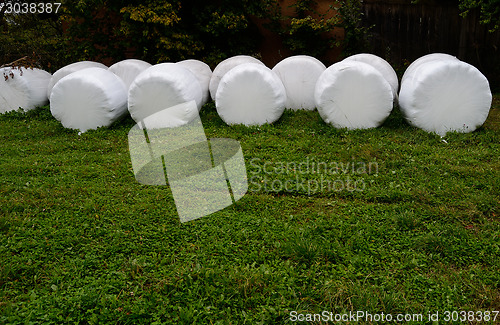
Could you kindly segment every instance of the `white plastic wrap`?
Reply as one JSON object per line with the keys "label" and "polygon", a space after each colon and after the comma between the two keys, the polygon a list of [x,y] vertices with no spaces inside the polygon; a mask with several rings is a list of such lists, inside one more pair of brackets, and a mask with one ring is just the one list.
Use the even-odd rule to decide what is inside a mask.
{"label": "white plastic wrap", "polygon": [[179,104],[187,103],[194,100],[199,111],[202,103],[202,89],[195,75],[188,69],[175,63],[162,63],[153,66],[140,74],[134,81],[130,87],[128,95],[128,109],[133,119],[138,122],[153,114],[164,110],[170,108],[165,114],[172,114],[172,119],[175,119],[175,123],[181,125],[189,122],[192,115],[189,111],[181,111],[177,112],[174,107],[181,108],[185,106]]}
{"label": "white plastic wrap", "polygon": [[466,132],[471,132],[483,124],[487,117],[492,103],[492,96],[488,81],[484,75],[475,67],[467,63],[457,60],[432,60],[421,64],[402,82],[399,100],[401,110],[408,123],[427,131],[436,133],[443,136],[449,131]]}
{"label": "white plastic wrap", "polygon": [[121,78],[125,85],[128,92],[129,88],[134,79],[142,72],[152,66],[150,63],[141,60],[135,59],[125,59],[127,60],[120,61],[112,65],[108,69],[120,78]]}
{"label": "white plastic wrap", "polygon": [[212,71],[209,66],[205,63],[198,60],[191,59],[178,62],[176,63],[189,69],[197,78],[199,82],[202,89],[202,105],[206,104],[210,98],[209,88],[210,80],[212,76]]}
{"label": "white plastic wrap", "polygon": [[391,86],[378,70],[370,65],[362,62],[343,61],[328,67],[319,78],[315,90],[315,98],[317,109],[324,121],[338,128],[359,129],[371,128],[380,126],[389,115],[392,110],[394,99]]}
{"label": "white plastic wrap", "polygon": [[272,123],[278,120],[284,112],[286,99],[286,91],[281,81],[277,75],[268,68],[262,64],[254,63],[245,63],[237,66],[226,73],[221,80],[216,95],[216,106],[219,116],[228,124],[261,125],[267,123]]}
{"label": "white plastic wrap", "polygon": [[47,91],[48,84],[51,78],[51,74],[43,70],[38,69],[20,68],[12,68],[9,67],[0,69],[0,113],[4,113],[10,111],[22,108],[26,111],[31,110],[37,107],[48,104]]}
{"label": "white plastic wrap", "polygon": [[233,68],[241,64],[248,63],[255,63],[259,64],[264,65],[261,61],[253,57],[244,55],[237,55],[239,56],[234,56],[227,59],[219,63],[214,70],[210,81],[209,88],[211,99],[215,100],[218,87],[220,81],[225,74]]}
{"label": "white plastic wrap", "polygon": [[98,68],[93,67],[81,70],[70,74],[61,79],[55,84],[51,94],[50,102],[50,109],[53,116],[62,123],[64,127],[72,129],[77,129],[82,132],[104,126],[109,126],[127,113],[127,94],[125,86],[122,80],[114,74],[106,69]]}
{"label": "white plastic wrap", "polygon": [[[153,129],[174,128],[183,127],[197,118],[199,119],[199,113],[198,108],[195,101],[193,99],[192,101],[179,104],[160,111],[146,117],[142,121],[142,123],[137,123],[138,127],[142,129],[144,125],[144,127],[148,129]],[[202,136],[205,136],[204,132]]]}
{"label": "white plastic wrap", "polygon": [[48,85],[47,92],[46,96],[50,99],[52,89],[57,82],[64,77],[74,72],[84,69],[94,67],[105,69],[109,68],[101,63],[96,62],[92,61],[79,61],[81,62],[76,62],[63,67],[58,70],[53,74],[51,79]]}
{"label": "white plastic wrap", "polygon": [[284,107],[295,110],[301,109],[310,110],[315,110],[314,91],[316,83],[319,77],[326,69],[325,65],[320,61],[313,57],[304,55],[298,55],[296,56],[288,57],[276,64],[272,71],[276,73],[281,80],[286,90],[287,100]]}
{"label": "white plastic wrap", "polygon": [[396,98],[398,93],[399,87],[399,83],[398,78],[396,73],[392,67],[387,61],[380,57],[372,54],[364,53],[349,56],[343,61],[357,61],[369,64],[379,71],[384,77],[388,81],[392,88],[394,97]]}
{"label": "white plastic wrap", "polygon": [[411,63],[405,71],[402,77],[401,84],[403,83],[405,79],[411,76],[412,76],[419,66],[428,62],[435,61],[459,61],[459,59],[454,56],[448,54],[440,53],[433,53],[431,54],[425,55],[417,59]]}

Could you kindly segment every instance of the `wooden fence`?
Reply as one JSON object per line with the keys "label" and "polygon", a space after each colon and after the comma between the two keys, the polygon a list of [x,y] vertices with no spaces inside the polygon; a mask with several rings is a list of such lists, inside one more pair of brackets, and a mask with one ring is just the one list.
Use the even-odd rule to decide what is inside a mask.
{"label": "wooden fence", "polygon": [[[391,63],[408,63],[425,54],[439,52],[451,54],[466,62],[474,65],[486,75],[498,92],[500,86],[500,31],[488,32],[490,27],[479,23],[479,15],[478,11],[472,11],[465,17],[460,16],[457,0],[423,0],[413,4],[411,0],[363,0],[363,25],[370,28],[369,38],[367,44],[369,51],[388,59]],[[404,68],[404,64],[400,68]]]}

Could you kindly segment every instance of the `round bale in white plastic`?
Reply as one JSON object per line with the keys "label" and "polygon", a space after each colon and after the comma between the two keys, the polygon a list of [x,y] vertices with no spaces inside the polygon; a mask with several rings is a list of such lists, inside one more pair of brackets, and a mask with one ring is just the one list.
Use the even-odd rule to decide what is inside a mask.
{"label": "round bale in white plastic", "polygon": [[387,61],[380,57],[372,54],[364,53],[348,56],[344,61],[357,61],[369,64],[379,71],[389,83],[393,91],[393,94],[396,99],[399,87],[399,83],[398,78],[396,73],[392,67]]}
{"label": "round bale in white plastic", "polygon": [[363,129],[372,128],[380,126],[391,113],[393,106],[393,94],[391,86],[379,71],[370,65],[362,62],[350,61],[344,61],[334,64],[325,70],[318,80],[315,90],[315,99],[317,108],[320,115],[325,122],[332,125],[337,128],[358,129]]}
{"label": "round bale in white plastic", "polygon": [[127,59],[118,62],[110,66],[108,70],[112,72],[120,78],[124,83],[126,87],[127,91],[134,80],[140,73],[152,66],[150,63],[141,60],[135,59]]}
{"label": "round bale in white plastic", "polygon": [[411,63],[405,71],[402,77],[401,84],[403,83],[405,79],[411,76],[412,76],[419,66],[428,62],[435,61],[459,61],[459,59],[454,56],[448,54],[442,53],[430,53],[432,54],[425,55],[417,59]]}
{"label": "round bale in white plastic", "polygon": [[225,74],[233,68],[241,64],[248,63],[255,63],[259,64],[264,65],[261,61],[253,57],[245,55],[237,55],[239,56],[234,56],[226,59],[219,63],[215,68],[212,75],[209,86],[209,89],[212,100],[215,100],[218,87],[220,81]]}
{"label": "round bale in white plastic", "polygon": [[268,68],[262,64],[254,63],[245,63],[237,66],[226,73],[221,80],[217,91],[215,100],[217,112],[222,119],[228,124],[260,125],[277,121],[284,112],[286,99],[286,91],[281,81],[277,75]]}
{"label": "round bale in white plastic", "polygon": [[303,55],[298,55],[283,59],[283,60],[276,64],[272,71],[276,73],[281,80],[285,88],[287,96],[285,107],[294,110],[304,109],[307,110],[315,110],[314,91],[316,83],[319,77],[326,69],[325,65],[320,61],[314,57]]}
{"label": "round bale in white plastic", "polygon": [[[188,69],[176,63],[163,63],[152,66],[140,74],[134,81],[130,87],[128,95],[128,109],[133,119],[138,122],[151,115],[167,109],[172,113],[172,118],[177,119],[182,116],[186,117],[185,123],[190,122],[191,114],[186,115],[181,112],[175,112],[175,107],[184,107],[182,104],[195,101],[198,112],[201,108],[202,100],[202,89],[195,75]],[[181,120],[177,124],[182,125]]]}
{"label": "round bale in white plastic", "polygon": [[47,91],[48,84],[51,78],[51,74],[43,70],[26,68],[15,68],[8,67],[0,69],[0,113],[3,113],[21,108],[26,111],[31,110],[37,107],[48,104]]}
{"label": "round bale in white plastic", "polygon": [[55,84],[51,94],[50,102],[50,109],[53,116],[62,123],[65,128],[76,129],[84,132],[90,129],[97,129],[98,127],[109,126],[114,122],[127,114],[127,93],[123,81],[114,74],[106,69],[98,68],[93,67],[81,70],[70,74],[61,79]]}
{"label": "round bale in white plastic", "polygon": [[405,79],[402,83],[399,98],[400,109],[408,123],[424,130],[443,136],[449,131],[464,132],[472,132],[484,123],[488,115],[492,101],[492,96],[488,80],[478,69],[467,63],[457,60],[432,60],[418,65]]}
{"label": "round bale in white plastic", "polygon": [[206,104],[210,98],[209,87],[210,82],[212,75],[212,71],[210,67],[205,63],[201,61],[192,59],[187,59],[189,60],[180,61],[176,63],[184,67],[188,68],[197,78],[199,82],[202,89],[202,105]]}
{"label": "round bale in white plastic", "polygon": [[74,72],[84,69],[94,67],[105,69],[109,68],[104,64],[92,61],[79,61],[81,62],[76,62],[65,66],[56,71],[52,76],[47,89],[47,97],[50,99],[52,89],[57,82],[64,77]]}

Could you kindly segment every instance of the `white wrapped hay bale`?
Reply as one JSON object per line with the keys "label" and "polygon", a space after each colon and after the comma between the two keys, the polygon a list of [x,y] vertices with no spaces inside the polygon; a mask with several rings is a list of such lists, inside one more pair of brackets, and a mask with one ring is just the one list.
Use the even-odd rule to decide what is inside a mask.
{"label": "white wrapped hay bale", "polygon": [[50,101],[50,109],[53,116],[62,123],[64,127],[72,129],[77,129],[82,132],[104,126],[109,126],[127,113],[127,105],[126,107],[127,93],[123,81],[114,74],[106,69],[98,68],[93,67],[81,70],[67,75],[56,83],[52,91]]}
{"label": "white wrapped hay bale", "polygon": [[245,63],[233,68],[224,75],[220,82],[216,95],[216,108],[219,115],[227,124],[261,125],[267,123],[272,123],[278,120],[284,112],[286,99],[286,91],[281,81],[277,75],[268,68],[262,64],[252,63]]}
{"label": "white wrapped hay bale", "polygon": [[193,99],[192,101],[183,103],[170,107],[148,116],[143,119],[142,123],[136,124],[142,129],[144,125],[147,130],[168,128],[169,129],[181,127],[184,127],[190,122],[196,121],[197,117],[199,120],[199,112],[195,101]]}
{"label": "white wrapped hay bale", "polygon": [[396,73],[392,67],[387,61],[380,57],[372,54],[364,53],[348,56],[344,61],[356,61],[366,63],[372,66],[379,71],[390,84],[393,91],[393,94],[396,99],[399,87],[399,83],[398,78]]}
{"label": "white wrapped hay bale", "polygon": [[464,132],[471,132],[482,125],[488,116],[492,101],[492,96],[488,80],[478,69],[467,63],[457,60],[432,60],[421,64],[402,82],[399,98],[401,111],[409,124],[420,128],[429,132],[433,132],[443,136],[449,131]]}
{"label": "white wrapped hay bale", "polygon": [[320,61],[314,57],[303,55],[298,55],[283,59],[271,70],[276,73],[281,80],[286,90],[287,100],[284,107],[295,110],[301,109],[310,110],[315,110],[314,91],[316,83],[320,75],[326,70],[326,66]]}
{"label": "white wrapped hay bale", "polygon": [[425,55],[417,59],[411,63],[405,71],[402,77],[401,84],[403,83],[405,79],[413,75],[420,65],[433,61],[459,61],[459,59],[454,56],[448,54],[442,53],[430,53],[432,54]]}
{"label": "white wrapped hay bale", "polygon": [[47,91],[48,84],[51,78],[51,74],[41,69],[17,68],[7,67],[0,69],[0,113],[3,113],[21,108],[26,111],[31,110],[37,107],[48,104]]}
{"label": "white wrapped hay bale", "polygon": [[145,70],[153,66],[149,63],[141,60],[135,59],[127,59],[118,62],[110,66],[108,70],[112,72],[120,78],[124,83],[126,87],[127,91],[134,80],[137,76]]}
{"label": "white wrapped hay bale", "polygon": [[[202,89],[195,75],[188,69],[175,63],[162,63],[153,66],[140,74],[134,81],[130,87],[128,95],[128,109],[133,119],[138,122],[151,115],[169,108],[178,107],[184,107],[178,105],[189,102],[195,101],[198,112],[201,108],[202,98]],[[177,124],[182,124],[182,116],[186,117],[184,123],[188,123],[192,114],[186,114],[182,112],[175,112],[175,109],[169,109],[168,112],[172,113],[172,119],[175,119]]]}
{"label": "white wrapped hay bale", "polygon": [[81,62],[76,62],[63,67],[58,70],[53,74],[48,86],[47,91],[47,97],[50,99],[52,89],[57,82],[64,77],[74,72],[84,69],[94,67],[105,69],[108,68],[104,64],[92,61],[79,61]]}
{"label": "white wrapped hay bale", "polygon": [[393,93],[390,85],[380,72],[370,65],[362,62],[343,61],[328,67],[319,78],[315,90],[315,98],[317,109],[324,121],[338,128],[359,129],[373,128],[381,125],[390,114],[393,107]]}
{"label": "white wrapped hay bale", "polygon": [[187,59],[189,60],[180,61],[176,63],[190,70],[197,78],[199,82],[202,89],[202,105],[206,104],[210,98],[209,87],[210,82],[212,75],[212,71],[210,67],[205,63],[201,61],[192,59]]}
{"label": "white wrapped hay bale", "polygon": [[214,70],[210,81],[209,88],[210,93],[212,100],[215,100],[218,87],[220,81],[225,74],[233,68],[241,64],[248,63],[255,63],[259,64],[264,65],[261,61],[253,57],[245,55],[237,55],[239,56],[234,56],[224,60],[217,65]]}

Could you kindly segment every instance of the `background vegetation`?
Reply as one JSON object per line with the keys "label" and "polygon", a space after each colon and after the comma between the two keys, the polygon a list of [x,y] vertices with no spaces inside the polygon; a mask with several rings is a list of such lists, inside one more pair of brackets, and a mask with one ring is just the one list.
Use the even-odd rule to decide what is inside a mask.
{"label": "background vegetation", "polygon": [[459,6],[465,16],[471,10],[476,9],[480,9],[481,23],[486,24],[491,26],[492,31],[500,29],[500,0],[459,0]]}
{"label": "background vegetation", "polygon": [[[259,56],[258,49],[261,38],[256,22],[261,23],[284,39],[284,43],[293,53],[308,54],[319,57],[332,48],[342,46],[349,52],[353,52],[363,33],[359,23],[359,1],[351,0],[332,2],[332,10],[339,10],[345,15],[342,20],[339,15],[332,18],[327,18],[315,10],[316,2],[311,0],[298,0],[294,6],[294,15],[284,16],[277,0],[242,1],[220,0],[173,0],[127,1],[109,0],[63,1],[59,13],[10,15],[0,11],[0,26],[3,30],[0,40],[1,47],[0,62],[8,63],[26,55],[34,56],[41,67],[52,70],[71,62],[88,59],[117,61],[129,55],[154,63],[162,61],[174,61],[195,57],[214,66],[223,59],[233,55],[245,53]],[[345,28],[347,37],[343,39],[326,38],[334,28]]]}
{"label": "background vegetation", "polygon": [[[241,1],[221,0],[155,0],[142,1],[96,0],[74,1],[61,0],[63,4],[58,13],[30,14],[5,14],[5,5],[0,11],[0,63],[5,64],[28,55],[42,67],[51,71],[71,62],[88,59],[115,62],[129,56],[143,59],[152,63],[163,61],[175,61],[187,58],[197,58],[214,66],[223,59],[233,55],[244,53],[259,56],[258,48],[262,37],[256,24],[261,24],[281,37],[286,48],[297,54],[307,54],[320,58],[329,50],[338,47],[342,48],[345,56],[367,49],[369,26],[363,27],[361,23],[362,13],[360,0],[331,1],[331,11],[338,11],[339,15],[317,11],[317,2],[313,0],[297,0],[292,6],[292,15],[284,14],[278,0]],[[479,8],[482,22],[491,26],[493,31],[499,27],[499,0],[456,0],[463,13]],[[344,37],[336,38],[331,32],[339,28],[344,30]],[[38,3],[33,1],[7,0],[9,2]]]}

